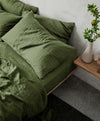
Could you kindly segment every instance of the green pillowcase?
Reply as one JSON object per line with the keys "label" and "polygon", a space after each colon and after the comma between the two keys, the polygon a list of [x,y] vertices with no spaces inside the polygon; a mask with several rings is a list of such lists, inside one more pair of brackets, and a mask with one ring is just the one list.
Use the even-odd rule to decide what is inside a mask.
{"label": "green pillowcase", "polygon": [[1,4],[4,10],[8,11],[8,12],[18,15],[22,15],[22,12],[27,10],[30,11],[31,11],[32,9],[33,13],[37,13],[38,12],[38,8],[33,6],[31,6],[22,2],[18,0],[1,0]]}
{"label": "green pillowcase", "polygon": [[43,78],[49,73],[55,69],[67,58],[68,54],[65,54],[70,52],[70,48],[73,48],[58,40],[54,37],[42,26],[39,23],[35,18],[34,20],[33,14],[34,13],[30,12],[18,23],[6,34],[2,37],[2,40],[6,41],[11,47],[27,61],[35,71],[36,75],[37,73],[38,78],[42,79]]}
{"label": "green pillowcase", "polygon": [[46,29],[54,36],[58,39],[66,43],[67,43],[70,38],[73,31],[73,29],[75,25],[75,23],[71,22],[64,22],[54,19],[52,19],[45,17],[35,14],[34,13],[34,18],[38,20],[41,25],[44,26],[45,30]]}
{"label": "green pillowcase", "polygon": [[13,27],[22,17],[14,15],[15,14],[12,14],[0,9],[0,37],[1,37]]}

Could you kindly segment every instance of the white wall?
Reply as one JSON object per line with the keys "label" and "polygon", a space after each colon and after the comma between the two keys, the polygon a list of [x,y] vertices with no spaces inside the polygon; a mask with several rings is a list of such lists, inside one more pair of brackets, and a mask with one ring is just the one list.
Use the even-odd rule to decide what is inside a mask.
{"label": "white wall", "polygon": [[[87,5],[90,3],[95,3],[100,9],[100,0],[21,0],[32,5],[39,7],[40,14],[47,17],[58,19],[64,21],[76,22],[75,23],[76,25],[71,38],[70,40],[71,44],[77,48],[78,55],[79,55],[83,52],[87,45],[87,41],[83,38],[83,33],[85,28],[90,27],[91,24],[89,23],[91,22],[93,18],[87,10]],[[74,74],[76,75],[84,80],[85,78],[86,82],[87,82],[91,84],[97,88],[100,89],[100,80],[94,77],[81,69],[78,69],[76,73]],[[95,50],[98,48],[100,48],[100,39],[97,39],[99,40],[95,42],[94,46]]]}
{"label": "white wall", "polygon": [[[46,16],[52,18],[58,19],[64,21],[71,21],[76,23],[76,27],[75,28],[72,36],[70,41],[71,41],[72,44],[77,48],[78,52],[78,54],[81,54],[84,50],[87,44],[87,42],[88,41],[84,40],[83,35],[84,29],[90,26],[91,25],[90,22],[91,22],[93,18],[90,14],[91,13],[87,12],[87,7],[88,3],[95,3],[99,8],[100,4],[100,0],[20,0],[23,1],[32,5],[34,5],[38,7],[39,7],[40,14],[44,16]],[[100,41],[98,45],[97,43],[98,46],[100,43]]]}

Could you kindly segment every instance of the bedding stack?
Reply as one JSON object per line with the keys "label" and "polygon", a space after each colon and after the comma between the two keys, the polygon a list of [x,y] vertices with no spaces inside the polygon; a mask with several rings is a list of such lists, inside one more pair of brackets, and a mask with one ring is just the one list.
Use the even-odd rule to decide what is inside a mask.
{"label": "bedding stack", "polygon": [[[38,15],[38,7],[28,5],[18,0],[1,0],[0,7],[0,38],[1,42],[0,43],[0,121],[29,121],[31,120],[36,121],[35,115],[42,113],[45,108],[47,103],[47,98],[46,94],[51,90],[61,81],[72,71],[74,67],[73,62],[76,57],[76,52],[75,48],[67,44],[69,40],[74,27],[74,23],[68,22],[64,22],[53,19],[51,19]],[[50,118],[43,120],[50,121]],[[42,121],[41,117],[37,118]]]}

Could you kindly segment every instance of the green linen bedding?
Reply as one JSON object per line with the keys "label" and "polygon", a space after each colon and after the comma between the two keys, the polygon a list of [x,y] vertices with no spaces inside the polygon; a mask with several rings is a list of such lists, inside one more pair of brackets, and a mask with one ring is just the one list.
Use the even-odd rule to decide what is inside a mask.
{"label": "green linen bedding", "polygon": [[[59,20],[53,19],[38,15],[39,14],[35,14],[33,15],[34,17],[46,30],[58,40],[59,40],[65,43],[69,43],[69,40],[73,31],[73,29],[75,25],[75,23],[71,22],[64,22]],[[22,16],[23,16],[27,15],[29,11],[24,11]]]}
{"label": "green linen bedding", "polygon": [[11,47],[4,42],[2,43],[1,41],[0,52],[1,52],[3,59],[4,57],[7,58],[9,60],[20,69],[22,74],[26,77],[28,77],[29,80],[34,80],[32,81],[40,82],[46,90],[47,93],[51,90],[61,81],[73,70],[75,66],[74,66],[73,62],[76,57],[76,52],[74,48],[73,47],[69,49],[71,50],[69,50],[70,52],[65,54],[67,54],[67,57],[63,63],[54,70],[46,75],[43,79],[39,79],[34,70],[27,61],[14,51],[13,50]]}
{"label": "green linen bedding", "polygon": [[69,40],[71,36],[73,29],[75,25],[75,23],[71,22],[63,22],[58,20],[45,17],[35,14],[34,13],[34,17],[37,21],[38,20],[39,23],[47,30],[54,36],[58,39],[66,43],[68,43]]}
{"label": "green linen bedding", "polygon": [[[4,10],[0,10],[0,16],[0,21],[4,24],[0,25],[0,30],[2,30],[2,26],[4,27],[3,31],[5,32],[0,37],[3,36],[0,40],[0,121],[50,121],[50,118],[44,119],[38,118],[39,120],[36,119],[37,115],[44,111],[47,103],[47,98],[46,94],[52,89],[61,81],[72,71],[74,67],[73,62],[76,57],[76,52],[75,48],[65,43],[67,43],[71,35],[75,23],[67,23],[44,17],[37,15],[32,13],[35,9],[31,7],[24,4],[18,0],[1,0],[1,5]],[[19,9],[17,9],[15,5],[18,5]],[[19,19],[15,21],[14,17]],[[7,11],[10,12],[12,13],[7,13]],[[4,20],[5,23],[3,23],[3,18]],[[10,19],[5,19],[7,17]],[[13,25],[14,26],[8,26]]]}
{"label": "green linen bedding", "polygon": [[[43,111],[46,106],[47,102],[46,92],[44,88],[42,86],[37,80],[38,80],[37,78],[33,77],[34,79],[31,80],[29,74],[30,76],[30,74],[34,76],[34,73],[26,62],[15,53],[6,43],[0,42],[0,121],[20,121],[24,120],[28,121],[35,116]],[[15,65],[19,65],[20,66],[15,66]],[[26,67],[26,71],[25,69]]]}
{"label": "green linen bedding", "polygon": [[39,80],[42,85],[43,85],[47,92],[48,93],[54,88],[62,81],[76,68],[74,64],[73,63],[74,59],[75,61],[76,55],[75,50],[71,50],[70,48],[70,54],[74,55],[72,56],[68,54],[68,56],[65,61],[54,70],[52,72],[48,73],[48,75],[44,78],[40,80]]}
{"label": "green linen bedding", "polygon": [[20,16],[15,15],[7,12],[1,9],[0,10],[0,37],[1,37],[11,29],[22,17]]}
{"label": "green linen bedding", "polygon": [[32,10],[33,13],[37,13],[38,12],[38,8],[37,7],[26,4],[18,0],[1,0],[1,5],[3,8],[5,10],[9,12],[20,16],[20,14],[21,16],[23,12],[27,10],[30,11]]}
{"label": "green linen bedding", "polygon": [[1,38],[5,41],[19,54],[32,66],[36,73],[39,79],[40,79],[44,78],[47,74],[57,68],[68,56],[69,53],[70,55],[70,48],[73,52],[74,48],[66,44],[60,41],[59,41],[48,32],[45,28],[40,25],[38,21],[33,18],[33,14],[34,13],[30,12],[17,24],[6,34]]}

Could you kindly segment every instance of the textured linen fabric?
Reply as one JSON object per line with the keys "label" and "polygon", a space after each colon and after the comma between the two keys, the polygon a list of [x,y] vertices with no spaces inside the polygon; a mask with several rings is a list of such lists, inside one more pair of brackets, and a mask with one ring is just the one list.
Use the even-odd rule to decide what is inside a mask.
{"label": "textured linen fabric", "polygon": [[30,11],[31,11],[32,9],[33,13],[37,13],[38,12],[38,8],[24,3],[18,0],[1,0],[1,4],[4,10],[5,10],[11,13],[18,15],[22,15],[22,12],[27,10]]}
{"label": "textured linen fabric", "polygon": [[41,112],[43,111],[46,106],[47,101],[46,94],[42,86],[38,83],[34,82],[34,83],[23,76],[21,75],[20,70],[9,61],[8,60],[4,58],[0,58],[0,121],[22,121],[23,117],[27,117],[27,119],[31,118],[35,116]]}
{"label": "textured linen fabric", "polygon": [[12,48],[24,58],[25,58],[28,63],[32,66],[36,73],[39,78],[40,79],[44,78],[46,75],[55,69],[65,60],[68,55],[70,55],[70,48],[72,48],[72,47],[58,40],[53,36],[43,27],[42,27],[36,19],[34,19],[32,12],[29,12],[24,18],[9,31],[6,35],[2,37],[2,40],[6,41]]}
{"label": "textured linen fabric", "polygon": [[[32,76],[32,71],[28,67],[29,65],[25,62],[24,61],[22,62],[23,59],[19,59],[18,55],[16,60],[16,58],[13,57],[16,57],[16,53],[12,51],[10,51],[9,47],[4,42],[0,42],[0,121],[22,121],[22,120],[25,116],[25,120],[28,121],[29,121],[30,118],[32,118],[43,111],[45,108],[47,103],[47,99],[46,92],[42,85],[34,79],[31,80],[28,74],[30,72]],[[17,66],[17,64],[20,65],[21,63],[21,66]],[[27,67],[26,71],[25,69],[25,67]],[[25,73],[26,72],[26,75]]]}
{"label": "textured linen fabric", "polygon": [[7,12],[1,9],[0,10],[0,38],[2,36],[12,28],[22,17],[20,16],[15,15]]}
{"label": "textured linen fabric", "polygon": [[[7,44],[4,42],[0,42],[0,53],[2,57],[3,58],[7,58],[9,60],[21,70],[21,74],[23,75],[30,80],[34,82],[34,81],[39,82],[42,84],[47,93],[51,90],[59,83],[67,76],[68,76],[69,73],[73,71],[72,70],[76,67],[75,66],[73,63],[74,59],[75,60],[77,53],[76,55],[76,50],[75,48],[70,46],[69,51],[68,51],[70,54],[66,53],[66,56],[67,56],[65,61],[54,70],[46,75],[43,79],[39,79],[37,75],[31,65],[20,55],[14,51],[12,47],[11,47]],[[68,54],[68,57],[67,55]]]}
{"label": "textured linen fabric", "polygon": [[73,31],[73,29],[75,25],[75,23],[71,22],[63,22],[58,20],[45,17],[35,14],[34,15],[34,19],[35,17],[37,21],[38,20],[41,25],[44,26],[45,30],[46,29],[54,36],[58,39],[66,43],[68,43],[68,41],[70,38]]}
{"label": "textured linen fabric", "polygon": [[[47,98],[46,93],[49,91],[59,83],[66,76],[72,71],[73,67],[73,60],[75,59],[76,55],[75,48],[72,47],[63,43],[62,41],[66,42],[66,38],[68,40],[72,31],[71,28],[73,29],[74,23],[71,23],[71,25],[55,20],[39,16],[34,16],[31,12],[24,17],[18,24],[16,24],[22,17],[20,16],[24,13],[23,12],[28,10],[28,13],[31,9],[34,13],[35,8],[32,6],[27,5],[19,1],[19,0],[2,0],[2,6],[5,10],[15,14],[17,14],[13,16],[20,15],[15,18],[19,17],[18,21],[9,21],[13,19],[12,18],[5,22],[3,27],[5,27],[6,32],[3,33],[3,36],[8,30],[9,32],[1,39],[5,41],[6,42],[0,42],[0,121],[30,121],[31,117],[33,121],[39,121],[33,117],[40,113],[44,110],[45,106],[46,108]],[[47,119],[44,119],[44,117],[37,118],[42,121],[51,121],[46,112],[46,115]],[[10,2],[10,1],[14,4],[9,4]],[[8,26],[6,26],[7,21],[8,22]],[[5,12],[8,14],[10,15],[10,13]],[[2,21],[1,17],[0,15],[0,18]],[[6,20],[5,18],[4,21]],[[40,22],[43,21],[45,22]],[[62,69],[63,71],[60,70]]]}

